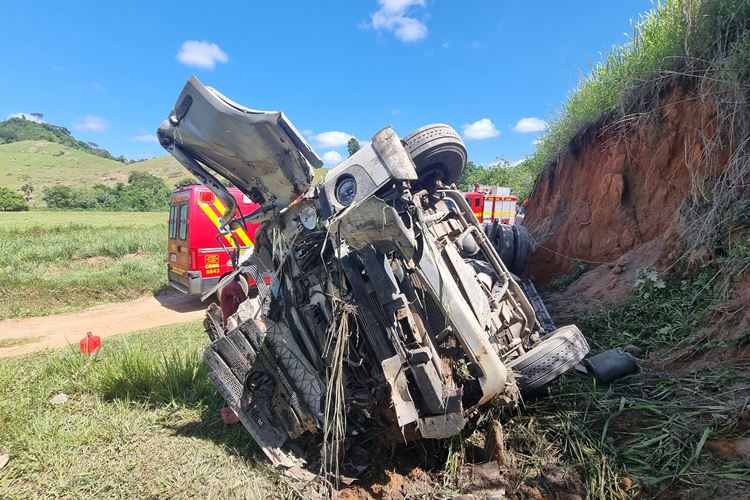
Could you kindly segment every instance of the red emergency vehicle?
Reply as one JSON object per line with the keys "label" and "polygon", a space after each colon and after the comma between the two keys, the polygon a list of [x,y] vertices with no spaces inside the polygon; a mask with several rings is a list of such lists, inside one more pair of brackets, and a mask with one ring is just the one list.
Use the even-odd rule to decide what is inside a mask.
{"label": "red emergency vehicle", "polygon": [[[172,193],[170,201],[168,240],[168,279],[171,286],[189,295],[201,295],[216,285],[221,278],[233,269],[230,256],[222,244],[231,252],[239,251],[241,256],[246,252],[253,252],[254,237],[258,224],[247,223],[247,230],[240,228],[218,240],[220,220],[226,206],[206,187],[202,185],[192,185],[180,188]],[[242,214],[248,215],[258,207],[237,188],[228,188],[229,192],[233,195]]]}
{"label": "red emergency vehicle", "polygon": [[516,223],[517,206],[518,197],[509,195],[509,189],[497,186],[484,186],[477,183],[474,186],[474,191],[465,193],[465,198],[471,209],[477,218],[479,222],[493,222],[497,219],[500,224],[509,224],[511,225]]}

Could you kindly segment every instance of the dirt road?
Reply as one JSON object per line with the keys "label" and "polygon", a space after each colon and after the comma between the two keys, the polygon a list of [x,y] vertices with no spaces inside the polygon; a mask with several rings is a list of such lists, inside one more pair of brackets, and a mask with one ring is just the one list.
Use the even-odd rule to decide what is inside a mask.
{"label": "dirt road", "polygon": [[201,303],[198,297],[184,295],[178,292],[170,291],[159,295],[142,297],[128,302],[100,305],[84,311],[39,317],[14,319],[0,321],[0,358],[22,355],[46,348],[58,348],[78,343],[88,330],[102,337],[106,337],[156,327],[202,319],[207,304]]}

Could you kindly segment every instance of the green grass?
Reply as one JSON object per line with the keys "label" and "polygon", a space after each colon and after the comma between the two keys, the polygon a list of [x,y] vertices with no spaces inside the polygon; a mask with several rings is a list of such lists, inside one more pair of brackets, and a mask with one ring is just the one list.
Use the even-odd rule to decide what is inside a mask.
{"label": "green grass", "polygon": [[34,211],[25,213],[0,213],[0,293],[3,297],[0,307],[0,319],[28,316],[37,316],[81,309],[101,303],[126,300],[157,291],[166,286],[166,213],[71,212],[59,212]]}
{"label": "green grass", "polygon": [[541,139],[539,147],[530,161],[537,174],[568,147],[576,135],[609,113],[615,113],[619,118],[630,113],[648,110],[655,105],[663,78],[688,77],[702,77],[716,82],[734,80],[740,92],[747,89],[749,75],[746,64],[750,61],[750,0],[698,0],[689,2],[669,0],[658,3],[633,24],[633,32],[628,43],[613,47],[603,55],[599,63],[592,63],[590,70],[582,79],[577,89],[571,93],[561,109],[554,118],[549,129]]}
{"label": "green grass", "polygon": [[[640,492],[646,497],[658,497],[668,491],[687,490],[697,487],[707,492],[716,487],[742,488],[745,492],[750,491],[750,484],[735,485],[734,481],[750,482],[750,474],[740,461],[733,462],[704,452],[703,447],[709,438],[733,438],[742,435],[740,414],[746,404],[745,395],[750,388],[747,378],[738,377],[732,365],[719,365],[711,369],[696,370],[681,377],[649,370],[601,388],[584,378],[569,377],[549,389],[547,396],[527,402],[526,411],[506,424],[509,428],[526,429],[507,445],[518,449],[540,440],[559,451],[580,471],[590,496],[594,498],[619,498]],[[521,468],[533,467],[533,460],[521,459]],[[718,480],[727,480],[719,486]]]}
{"label": "green grass", "polygon": [[44,187],[59,184],[83,187],[98,184],[114,185],[119,182],[126,182],[130,172],[134,171],[151,173],[165,180],[170,187],[178,180],[187,176],[187,171],[171,156],[160,157],[130,164],[126,164],[97,156],[87,152],[47,141],[22,141],[17,143],[0,144],[0,186],[16,189],[28,182],[34,187],[32,206],[43,206],[42,193]]}
{"label": "green grass", "polygon": [[[242,426],[225,426],[218,415],[223,403],[208,380],[201,353],[206,340],[200,324],[196,323],[155,329],[116,339],[105,339],[102,351],[94,358],[83,357],[73,349],[43,352],[17,359],[4,360],[0,367],[0,454],[9,453],[10,463],[0,471],[0,498],[18,499],[43,497],[88,498],[287,498],[292,494],[291,487],[268,463]],[[70,401],[60,406],[49,405],[49,398],[61,392],[70,396]]]}
{"label": "green grass", "polygon": [[[726,496],[738,489],[744,498],[750,491],[750,474],[742,463],[715,457],[703,449],[713,439],[732,439],[748,434],[741,415],[747,408],[747,394],[750,389],[750,365],[745,361],[728,359],[709,363],[693,363],[696,356],[711,350],[718,352],[732,344],[742,346],[747,340],[747,332],[736,332],[728,342],[714,323],[722,316],[715,313],[726,299],[732,286],[750,267],[750,239],[745,235],[701,267],[684,276],[661,276],[653,269],[641,270],[635,288],[620,306],[583,317],[557,319],[559,323],[575,321],[587,337],[593,353],[630,344],[642,347],[651,361],[641,373],[601,386],[586,378],[568,377],[548,390],[548,397],[527,401],[527,412],[512,420],[515,424],[533,428],[553,442],[562,443],[563,451],[582,473],[591,496],[602,498],[616,498],[622,495],[623,477],[631,478],[635,488],[627,494],[640,493],[647,497],[658,497],[677,488],[684,492],[695,490]],[[670,360],[675,363],[670,373],[659,367]],[[724,310],[726,316],[737,313]]]}

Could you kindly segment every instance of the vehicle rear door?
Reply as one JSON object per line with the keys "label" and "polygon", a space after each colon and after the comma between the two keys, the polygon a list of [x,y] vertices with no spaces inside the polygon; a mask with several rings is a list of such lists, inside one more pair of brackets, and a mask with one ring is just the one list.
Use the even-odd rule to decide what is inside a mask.
{"label": "vehicle rear door", "polygon": [[170,207],[169,229],[168,252],[168,270],[187,279],[187,271],[190,266],[190,256],[188,240],[188,230],[189,198],[185,198],[179,200]]}

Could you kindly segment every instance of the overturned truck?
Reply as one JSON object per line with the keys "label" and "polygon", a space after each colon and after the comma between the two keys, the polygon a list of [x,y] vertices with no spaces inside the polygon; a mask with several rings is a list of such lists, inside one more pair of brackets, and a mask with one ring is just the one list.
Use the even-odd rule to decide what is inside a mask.
{"label": "overturned truck", "polygon": [[[221,199],[226,209],[221,219],[225,233],[250,221],[261,222],[252,256],[241,262],[233,251],[235,269],[217,287],[247,280],[256,284],[226,319],[215,305],[208,308],[205,324],[210,343],[205,352],[212,382],[272,463],[291,469],[338,469],[340,456],[363,454],[378,439],[439,439],[457,435],[482,406],[492,403],[517,406],[521,393],[538,389],[579,363],[589,348],[576,326],[546,329],[515,275],[511,274],[499,254],[487,230],[478,223],[462,194],[454,187],[466,164],[466,150],[457,132],[445,125],[430,125],[400,138],[390,126],[380,129],[366,146],[327,172],[322,183],[312,186],[314,169],[323,163],[283,113],[256,111],[237,104],[193,77],[186,85],[170,115],[157,132],[161,144]],[[261,206],[251,214],[237,213],[235,201],[215,175],[223,176]]]}

